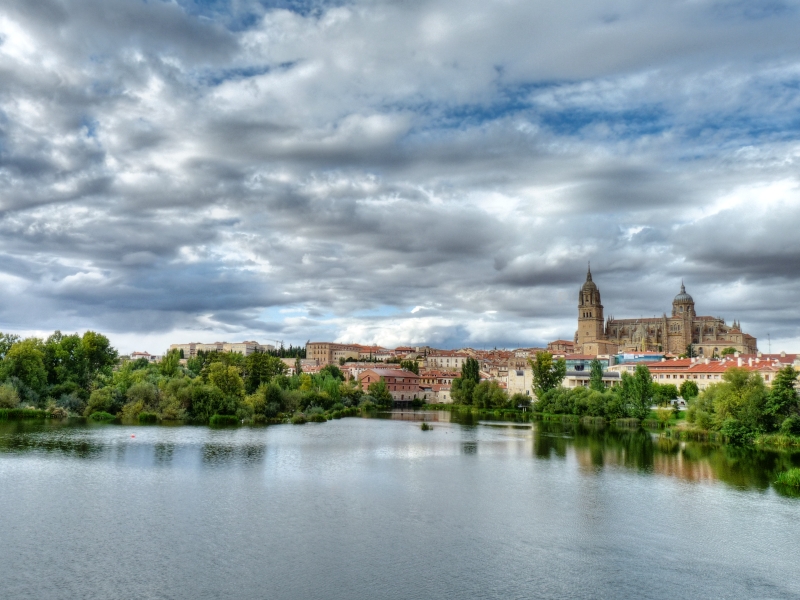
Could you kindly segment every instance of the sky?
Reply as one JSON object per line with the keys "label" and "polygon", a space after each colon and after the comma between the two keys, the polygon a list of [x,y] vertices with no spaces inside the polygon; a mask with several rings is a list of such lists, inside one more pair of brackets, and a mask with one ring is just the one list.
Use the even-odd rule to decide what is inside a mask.
{"label": "sky", "polygon": [[302,0],[3,0],[0,17],[0,330],[28,335],[94,330],[106,334],[121,351],[162,352],[171,343],[251,340],[303,344],[308,340],[476,348],[534,346],[575,335],[578,293],[590,260],[607,315],[625,319],[667,313],[683,279],[699,314],[739,320],[764,351],[800,351],[800,40],[800,2],[775,0],[582,0],[342,1]]}

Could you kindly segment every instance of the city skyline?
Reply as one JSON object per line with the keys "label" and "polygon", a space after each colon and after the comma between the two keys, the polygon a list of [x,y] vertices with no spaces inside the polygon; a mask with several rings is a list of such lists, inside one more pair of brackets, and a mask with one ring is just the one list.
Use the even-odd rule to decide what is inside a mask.
{"label": "city skyline", "polygon": [[797,313],[800,207],[798,186],[800,51],[795,40],[800,15],[792,4],[703,2],[661,5],[643,2],[507,3],[238,2],[89,0],[72,4],[11,0],[0,11],[0,236],[2,240],[0,330],[28,334],[98,330],[124,352],[161,350],[178,341],[257,340],[303,344],[310,339],[384,345],[425,344],[440,347],[530,347],[574,335],[575,301],[589,260],[608,312],[633,318],[666,313],[683,279],[701,314],[739,321],[765,351],[800,350],[800,317]]}

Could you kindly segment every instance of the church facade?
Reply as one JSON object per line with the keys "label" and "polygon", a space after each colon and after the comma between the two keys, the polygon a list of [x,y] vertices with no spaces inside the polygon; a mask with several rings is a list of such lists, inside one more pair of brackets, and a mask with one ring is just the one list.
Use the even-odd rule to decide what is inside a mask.
{"label": "church facade", "polygon": [[686,352],[687,346],[692,345],[695,355],[710,357],[720,354],[723,349],[731,347],[744,354],[755,354],[757,350],[757,338],[742,332],[740,324],[735,321],[728,326],[722,318],[696,315],[694,300],[686,291],[683,283],[678,295],[673,299],[671,315],[664,313],[661,317],[633,319],[605,319],[598,286],[592,281],[590,268],[586,280],[579,292],[578,305],[578,328],[575,335],[576,350],[588,355],[609,354],[620,352],[645,352],[649,351],[681,354]]}

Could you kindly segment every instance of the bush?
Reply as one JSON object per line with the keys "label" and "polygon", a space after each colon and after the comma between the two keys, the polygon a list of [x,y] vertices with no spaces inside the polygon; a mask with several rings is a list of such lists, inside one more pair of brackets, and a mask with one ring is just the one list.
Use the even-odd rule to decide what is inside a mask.
{"label": "bush", "polygon": [[0,420],[13,419],[32,419],[45,418],[49,416],[47,412],[43,410],[24,408],[10,408],[6,409],[0,409]]}
{"label": "bush", "polygon": [[54,406],[49,406],[48,411],[49,417],[55,419],[63,419],[68,418],[68,411],[62,407]]}
{"label": "bush", "polygon": [[708,430],[711,429],[714,423],[713,418],[708,412],[697,409],[695,412],[695,422],[700,429]]}
{"label": "bush", "polygon": [[316,413],[318,414],[313,414],[308,416],[308,421],[311,422],[316,422],[318,423],[323,422],[327,422],[327,419],[325,415],[320,413]]}
{"label": "bush", "polygon": [[8,384],[0,385],[0,408],[15,408],[19,403],[19,395],[16,389],[12,386]]}
{"label": "bush", "polygon": [[307,423],[307,419],[303,413],[296,413],[291,419],[291,423],[296,425],[303,424]]}
{"label": "bush", "polygon": [[239,420],[236,416],[232,415],[224,415],[214,414],[209,420],[209,424],[212,426],[226,426],[237,425],[239,424]]}
{"label": "bush", "polygon": [[138,416],[139,423],[154,423],[158,422],[158,416],[156,413],[146,412],[141,412]]}
{"label": "bush", "polygon": [[751,430],[748,426],[735,419],[729,418],[723,424],[720,433],[724,436],[727,442],[734,445],[745,445],[751,443],[755,436],[755,432]]}
{"label": "bush", "polygon": [[57,402],[57,405],[73,413],[82,414],[86,406],[86,404],[82,398],[75,392],[61,395]]}
{"label": "bush", "polygon": [[781,425],[780,429],[780,433],[784,435],[800,435],[800,416],[796,415],[793,415],[786,418]]}
{"label": "bush", "polygon": [[420,427],[421,430],[424,431],[428,431],[433,429],[427,422],[423,422]]}
{"label": "bush", "polygon": [[800,468],[793,468],[789,470],[779,474],[775,483],[789,487],[800,488]]}
{"label": "bush", "polygon": [[89,418],[94,421],[105,422],[111,421],[116,419],[116,417],[108,412],[99,411],[91,414]]}

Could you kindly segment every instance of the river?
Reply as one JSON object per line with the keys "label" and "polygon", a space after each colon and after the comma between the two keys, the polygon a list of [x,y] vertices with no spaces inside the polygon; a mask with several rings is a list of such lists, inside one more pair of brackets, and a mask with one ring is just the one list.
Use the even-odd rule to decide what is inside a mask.
{"label": "river", "polygon": [[448,413],[425,413],[434,430],[420,431],[418,414],[369,419],[349,418],[318,424],[216,429],[188,426],[139,426],[38,422],[0,422],[0,596],[9,599],[179,599],[224,598],[263,599],[644,598],[800,598],[800,499],[785,495],[771,484],[777,471],[800,463],[800,456],[657,439],[643,432],[589,431],[565,425],[450,422]]}

